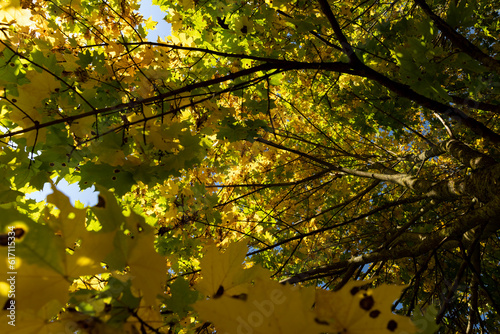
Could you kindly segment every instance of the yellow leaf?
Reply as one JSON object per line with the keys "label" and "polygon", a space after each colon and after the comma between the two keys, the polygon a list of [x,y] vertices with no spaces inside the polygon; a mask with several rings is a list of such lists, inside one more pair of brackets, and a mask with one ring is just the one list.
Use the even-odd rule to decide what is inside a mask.
{"label": "yellow leaf", "polygon": [[203,278],[195,287],[199,291],[209,296],[220,295],[223,293],[232,295],[246,292],[247,286],[253,278],[257,277],[268,278],[270,274],[260,266],[255,266],[249,269],[243,269],[242,265],[248,249],[245,242],[234,243],[228,246],[225,253],[221,254],[215,245],[208,247],[203,258],[200,262]]}
{"label": "yellow leaf", "polygon": [[[28,263],[20,258],[16,257],[15,271],[9,268],[7,256],[2,256],[0,266],[1,273],[0,280],[0,294],[4,301],[12,292],[15,296],[9,296],[15,301],[16,309],[21,310],[29,309],[38,310],[43,308],[48,305],[52,306],[47,311],[52,316],[56,314],[59,309],[67,303],[69,296],[68,290],[72,280],[52,269]],[[56,305],[49,303],[54,300],[57,301]]]}
{"label": "yellow leaf", "polygon": [[149,305],[142,300],[140,305],[137,311],[137,318],[133,317],[129,318],[127,323],[124,326],[124,332],[128,329],[130,333],[141,333],[142,324],[136,320],[138,318],[154,327],[160,327],[163,323],[162,316],[158,308],[153,306]]}
{"label": "yellow leaf", "polygon": [[38,112],[37,108],[43,107],[43,102],[45,98],[50,98],[51,94],[60,88],[60,81],[46,71],[39,73],[35,71],[30,71],[25,75],[30,81],[30,83],[18,87],[19,94],[16,105],[29,115],[35,120],[41,121],[41,116]]}
{"label": "yellow leaf", "polygon": [[[88,231],[85,224],[86,218],[86,209],[77,209],[72,206],[68,197],[62,193],[52,184],[53,193],[47,196],[47,201],[55,205],[60,211],[58,217],[50,217],[49,225],[55,232],[61,236],[65,247],[74,250],[73,255],[66,255],[65,260],[65,273],[71,277],[78,277],[84,275],[92,275],[104,272],[106,271],[101,267],[101,263],[107,254],[113,250],[113,245],[114,233],[107,233]],[[79,247],[74,246],[78,243]]]}
{"label": "yellow leaf", "polygon": [[138,288],[142,293],[142,295],[147,305],[155,305],[157,295],[163,293],[166,277],[166,271],[167,271],[165,258],[156,252],[154,248],[154,243],[155,237],[153,233],[149,233],[139,237],[136,244],[131,251],[127,262],[130,269],[130,274],[132,277],[132,286]]}
{"label": "yellow leaf", "polygon": [[156,28],[157,22],[152,19],[152,17],[150,17],[144,22],[145,24],[146,31],[147,30],[155,30]]}
{"label": "yellow leaf", "polygon": [[361,288],[369,282],[363,282],[355,281],[347,284],[341,289],[336,292],[321,290],[316,290],[316,297],[315,310],[318,320],[329,325],[328,332],[351,334],[379,334],[402,333],[416,333],[416,328],[408,317],[393,314],[391,310],[391,306],[394,300],[398,298],[405,287],[384,284],[374,289],[365,290]]}
{"label": "yellow leaf", "polygon": [[[30,9],[22,9],[21,5],[19,0],[4,0],[0,2],[0,22],[10,24],[14,23],[21,26],[29,26],[33,24],[33,23],[30,19],[32,15]],[[3,39],[4,35],[0,33],[0,38]]]}
{"label": "yellow leaf", "polygon": [[[9,317],[11,314],[9,310],[4,310],[0,312],[0,315],[3,321],[0,322],[0,333],[19,334],[43,334],[62,333],[66,333],[68,328],[67,323],[57,322],[50,321],[51,315],[46,314],[43,309],[34,311],[36,310],[17,309],[15,313],[15,322],[11,322],[14,317]],[[15,326],[11,325],[15,323]]]}
{"label": "yellow leaf", "polygon": [[50,216],[48,224],[54,231],[63,237],[65,247],[70,248],[74,248],[75,244],[82,236],[86,231],[85,226],[86,210],[82,209],[77,209],[72,206],[68,197],[58,190],[52,182],[52,187],[53,193],[47,196],[47,202],[55,205],[59,209],[59,213],[57,217]]}
{"label": "yellow leaf", "polygon": [[300,288],[288,285],[283,285],[269,279],[258,279],[254,285],[249,288],[247,293],[228,297],[224,296],[207,300],[199,301],[193,306],[202,318],[213,323],[221,333],[285,334],[301,334],[305,333],[312,334],[325,332],[326,327],[317,323],[314,318],[312,307],[314,300],[314,288]]}

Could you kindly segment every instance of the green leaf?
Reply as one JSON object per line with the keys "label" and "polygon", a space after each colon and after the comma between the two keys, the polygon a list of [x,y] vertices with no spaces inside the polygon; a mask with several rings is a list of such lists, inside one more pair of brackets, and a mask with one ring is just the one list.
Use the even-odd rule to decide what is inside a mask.
{"label": "green leaf", "polygon": [[18,197],[19,196],[23,196],[24,194],[18,191],[7,188],[6,184],[3,182],[0,186],[0,204],[14,202]]}
{"label": "green leaf", "polygon": [[176,279],[174,283],[170,285],[170,289],[172,296],[164,299],[168,309],[176,313],[182,318],[187,315],[188,312],[192,310],[191,305],[195,303],[199,298],[199,294],[197,291],[190,289],[189,284],[183,277]]}
{"label": "green leaf", "polygon": [[96,185],[96,189],[99,193],[98,198],[98,204],[91,209],[98,219],[101,226],[100,231],[105,232],[111,232],[121,228],[125,224],[126,220],[123,214],[122,209],[118,204],[114,194],[101,185]]}
{"label": "green leaf", "polygon": [[424,313],[416,312],[412,319],[413,322],[417,328],[417,334],[434,334],[438,332],[441,326],[436,323],[436,318],[438,311],[434,305],[429,305],[426,309]]}
{"label": "green leaf", "polygon": [[132,173],[125,170],[120,166],[111,166],[107,164],[95,164],[90,162],[81,166],[80,170],[81,180],[81,185],[84,187],[89,187],[94,184],[103,186],[107,189],[114,189],[117,195],[122,195],[129,191],[135,181]]}
{"label": "green leaf", "polygon": [[285,73],[281,72],[280,73],[273,75],[270,80],[270,84],[274,86],[278,86],[281,85],[282,81],[283,77],[284,79],[284,74]]}

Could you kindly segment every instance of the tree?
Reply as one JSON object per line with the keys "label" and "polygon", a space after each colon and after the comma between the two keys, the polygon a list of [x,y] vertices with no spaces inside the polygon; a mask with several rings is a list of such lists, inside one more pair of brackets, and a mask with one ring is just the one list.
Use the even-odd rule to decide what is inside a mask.
{"label": "tree", "polygon": [[[414,328],[401,315],[411,316],[419,331],[449,333],[494,332],[499,324],[500,299],[498,283],[500,195],[499,134],[499,3],[487,1],[332,1],[157,1],[172,26],[172,37],[149,42],[147,35],[155,23],[141,18],[135,1],[3,1],[0,13],[1,171],[2,255],[2,294],[6,316],[14,306],[16,329],[23,333],[48,331],[210,333],[217,330],[242,333],[411,332]],[[85,188],[95,185],[100,194],[95,208],[74,207],[56,188],[45,204],[26,199],[24,194],[41,188],[45,182],[64,178]]]}

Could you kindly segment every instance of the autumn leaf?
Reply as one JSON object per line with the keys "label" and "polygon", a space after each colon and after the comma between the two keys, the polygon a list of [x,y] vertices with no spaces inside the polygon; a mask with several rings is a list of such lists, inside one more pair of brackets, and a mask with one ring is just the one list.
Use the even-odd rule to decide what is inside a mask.
{"label": "autumn leaf", "polygon": [[[47,314],[44,309],[31,310],[29,309],[16,309],[15,317],[9,318],[10,312],[9,310],[2,310],[0,313],[1,317],[8,320],[0,322],[0,329],[3,333],[24,334],[50,334],[62,332],[62,333],[69,328],[76,330],[80,326],[76,326],[76,323],[66,322],[57,322],[49,321],[52,315],[53,314]],[[15,321],[10,324],[11,319],[15,319]]]}
{"label": "autumn leaf", "polygon": [[[0,22],[7,24],[16,24],[20,26],[28,26],[32,24],[31,17],[32,16],[30,10],[24,9],[21,5],[19,0],[2,0],[0,3]],[[3,39],[3,34],[0,34],[0,39]]]}
{"label": "autumn leaf", "polygon": [[53,193],[47,196],[47,201],[55,205],[59,211],[57,217],[49,216],[48,223],[56,234],[61,237],[65,247],[72,250],[72,254],[65,257],[65,272],[74,277],[85,275],[94,275],[105,271],[101,263],[104,259],[112,250],[112,241],[114,237],[114,233],[95,232],[87,230],[86,221],[87,209],[78,209],[72,206],[68,197],[61,192],[52,183]]}
{"label": "autumn leaf", "polygon": [[132,286],[140,290],[142,295],[145,300],[147,305],[157,305],[157,296],[163,293],[165,284],[167,268],[165,258],[156,252],[154,245],[155,236],[151,230],[135,234],[134,243],[127,259],[127,264],[130,269],[130,273],[132,281]]}
{"label": "autumn leaf", "polygon": [[0,266],[2,272],[0,282],[0,291],[2,302],[7,302],[11,291],[10,286],[12,282],[15,287],[14,299],[16,303],[16,309],[21,310],[39,310],[43,309],[50,317],[56,315],[59,310],[66,304],[69,298],[69,289],[72,279],[64,274],[49,268],[27,263],[20,258],[16,258],[15,269],[11,268],[12,262],[8,262],[7,257],[2,256]]}
{"label": "autumn leaf", "polygon": [[326,327],[319,324],[315,321],[312,307],[314,300],[314,288],[301,288],[280,284],[269,279],[257,279],[254,285],[248,288],[247,292],[239,295],[225,295],[207,300],[199,301],[192,306],[199,313],[201,318],[213,322],[219,331],[231,333],[245,333],[268,334],[320,333],[325,331]]}
{"label": "autumn leaf", "polygon": [[269,275],[266,271],[258,266],[247,269],[243,269],[242,264],[248,249],[245,242],[234,243],[227,247],[226,251],[222,255],[214,244],[208,247],[203,258],[200,262],[200,266],[202,270],[203,279],[196,284],[195,288],[202,293],[209,296],[216,297],[220,296],[224,294],[235,295],[245,292],[250,282],[256,277],[265,278]]}
{"label": "autumn leaf", "polygon": [[[59,212],[57,217],[48,214],[50,225],[44,225],[36,223],[24,215],[14,210],[3,210],[3,224],[10,230],[22,231],[9,241],[10,248],[4,247],[6,251],[0,255],[2,269],[1,286],[2,300],[7,300],[9,293],[9,283],[14,279],[16,288],[15,295],[18,304],[25,309],[37,309],[48,308],[46,312],[54,315],[66,304],[69,298],[69,288],[74,279],[82,275],[91,275],[105,271],[100,264],[100,259],[89,257],[79,251],[75,244],[82,239],[86,239],[91,233],[85,230],[85,210],[73,208],[67,197],[55,188],[54,193],[49,196],[49,200],[58,207]],[[72,255],[66,249],[73,249]],[[41,235],[44,239],[39,239]]]}
{"label": "autumn leaf", "polygon": [[384,284],[374,289],[362,289],[368,282],[360,282],[354,281],[348,283],[338,291],[334,292],[323,290],[317,290],[316,294],[315,311],[318,319],[321,323],[329,326],[328,331],[334,332],[356,334],[366,334],[370,333],[377,334],[400,332],[411,333],[416,333],[416,328],[409,318],[393,314],[391,308],[393,301],[398,298],[405,287]]}
{"label": "autumn leaf", "polygon": [[177,278],[170,286],[171,297],[166,298],[165,302],[169,310],[171,310],[177,314],[182,318],[187,315],[188,311],[192,310],[191,305],[195,303],[199,298],[199,293],[191,289],[188,282],[182,278]]}
{"label": "autumn leaf", "polygon": [[102,233],[97,233],[94,244],[91,238],[86,238],[90,244],[84,247],[88,255],[92,250],[101,249],[95,242],[104,242],[103,247],[109,251],[103,260],[111,269],[122,271],[128,267],[133,287],[141,291],[141,294],[149,305],[155,305],[157,295],[163,292],[166,276],[166,261],[154,248],[155,237],[153,228],[145,223],[144,218],[131,210],[127,216],[124,215],[113,194],[105,189],[98,187],[100,191],[100,201],[93,211],[98,218]]}

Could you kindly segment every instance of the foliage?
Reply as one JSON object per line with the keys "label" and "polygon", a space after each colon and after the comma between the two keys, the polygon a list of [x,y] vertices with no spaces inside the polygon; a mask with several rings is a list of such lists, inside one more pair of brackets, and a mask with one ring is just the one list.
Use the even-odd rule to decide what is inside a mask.
{"label": "foliage", "polygon": [[[0,293],[3,306],[2,331],[25,333],[306,333],[455,333],[494,332],[500,323],[498,282],[500,197],[499,132],[499,2],[415,0],[409,2],[274,0],[234,1],[156,1],[172,25],[172,36],[148,40],[154,21],[141,17],[136,0],[0,0],[0,243],[2,247]],[[99,190],[99,202],[95,207],[72,206],[68,198],[55,188],[45,203],[38,203],[23,196],[61,179]]]}

